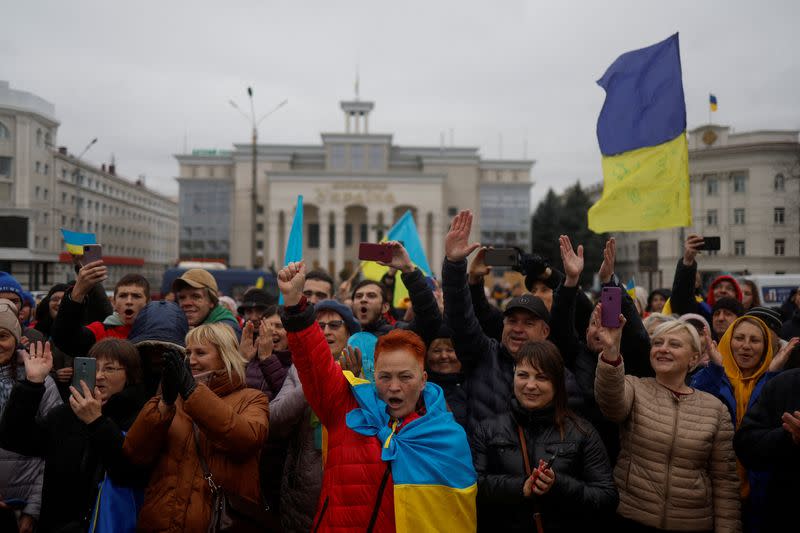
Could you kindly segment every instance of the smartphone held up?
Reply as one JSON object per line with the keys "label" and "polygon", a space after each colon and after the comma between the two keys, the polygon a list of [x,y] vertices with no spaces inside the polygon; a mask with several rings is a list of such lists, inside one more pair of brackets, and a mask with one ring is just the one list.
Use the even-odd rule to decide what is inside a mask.
{"label": "smartphone held up", "polygon": [[88,245],[83,245],[83,255],[80,260],[81,265],[84,266],[93,262],[98,261],[102,259],[102,246],[99,244],[92,244]]}
{"label": "smartphone held up", "polygon": [[91,392],[94,390],[96,383],[96,359],[91,357],[74,357],[73,368],[72,386],[75,387],[78,391],[82,391],[81,381],[85,382]]}
{"label": "smartphone held up", "polygon": [[622,297],[621,288],[612,286],[610,287],[603,287],[600,300],[601,304],[601,325],[605,327],[615,328],[619,328],[621,324],[619,317],[621,312],[621,301]]}
{"label": "smartphone held up", "polygon": [[359,252],[358,256],[359,260],[372,261],[376,261],[384,263],[390,263],[393,255],[392,249],[389,245],[381,243],[368,243],[362,242],[359,246]]}

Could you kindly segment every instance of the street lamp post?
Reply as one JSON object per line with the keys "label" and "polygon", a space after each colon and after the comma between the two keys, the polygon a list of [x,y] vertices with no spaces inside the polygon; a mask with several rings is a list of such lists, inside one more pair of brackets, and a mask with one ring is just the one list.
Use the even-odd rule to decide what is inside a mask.
{"label": "street lamp post", "polygon": [[80,167],[81,159],[92,146],[97,142],[98,138],[93,138],[84,149],[77,157],[75,163],[76,167],[75,172],[76,198],[76,206],[75,211],[77,227],[79,231],[82,230],[80,219],[81,193],[82,188],[80,181]]}
{"label": "street lamp post", "polygon": [[247,90],[251,112],[249,117],[233,100],[229,100],[230,105],[238,111],[251,123],[252,161],[251,209],[251,223],[252,229],[251,248],[251,263],[254,269],[257,268],[257,241],[256,230],[257,208],[257,150],[258,128],[259,124],[269,116],[288,103],[288,98],[282,101],[272,109],[257,120],[255,113],[252,87],[248,87]]}

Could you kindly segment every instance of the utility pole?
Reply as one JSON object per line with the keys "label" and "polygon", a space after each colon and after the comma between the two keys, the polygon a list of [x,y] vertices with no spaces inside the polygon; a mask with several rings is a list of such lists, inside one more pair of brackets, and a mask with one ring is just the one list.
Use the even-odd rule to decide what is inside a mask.
{"label": "utility pole", "polygon": [[75,161],[75,176],[76,196],[75,219],[77,230],[82,231],[82,227],[80,221],[81,193],[82,187],[80,181],[80,167],[81,159],[92,146],[97,142],[98,138],[93,138],[84,149],[77,157]]}
{"label": "utility pole", "polygon": [[229,100],[229,104],[242,114],[251,124],[252,167],[251,186],[251,225],[252,229],[251,244],[251,264],[254,269],[258,267],[257,234],[256,230],[257,224],[257,151],[258,125],[270,115],[288,103],[288,100],[284,100],[256,121],[253,96],[253,91],[252,87],[248,87],[247,92],[250,103],[251,112],[249,117],[233,100]]}

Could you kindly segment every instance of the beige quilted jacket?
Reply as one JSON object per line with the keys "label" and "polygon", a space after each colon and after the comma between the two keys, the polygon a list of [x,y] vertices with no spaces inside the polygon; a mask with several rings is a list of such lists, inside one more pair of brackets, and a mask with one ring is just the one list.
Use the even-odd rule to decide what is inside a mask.
{"label": "beige quilted jacket", "polygon": [[680,531],[741,532],[739,482],[732,442],[734,432],[728,411],[720,401],[711,395],[697,390],[679,398],[652,378],[640,378],[624,375],[624,365],[612,366],[599,359],[595,382],[596,401],[606,418],[620,424],[621,451],[614,472],[615,481],[620,492],[619,515],[651,527]]}

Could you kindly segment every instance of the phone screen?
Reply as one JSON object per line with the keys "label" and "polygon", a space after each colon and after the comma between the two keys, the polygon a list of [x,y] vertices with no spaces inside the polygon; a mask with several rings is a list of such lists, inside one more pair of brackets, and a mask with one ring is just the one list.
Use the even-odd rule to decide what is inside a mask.
{"label": "phone screen", "polygon": [[359,248],[359,252],[358,257],[360,260],[377,261],[388,263],[392,261],[392,250],[387,246],[377,243],[367,243],[361,242]]}
{"label": "phone screen", "polygon": [[616,328],[620,326],[619,316],[621,312],[621,289],[618,287],[603,287],[601,294],[601,302],[602,306],[601,317],[601,324],[605,327],[612,327]]}
{"label": "phone screen", "polygon": [[485,251],[484,260],[485,264],[489,266],[505,266],[512,267],[518,265],[518,253],[516,249],[512,248],[499,248],[495,249],[488,249]]}

